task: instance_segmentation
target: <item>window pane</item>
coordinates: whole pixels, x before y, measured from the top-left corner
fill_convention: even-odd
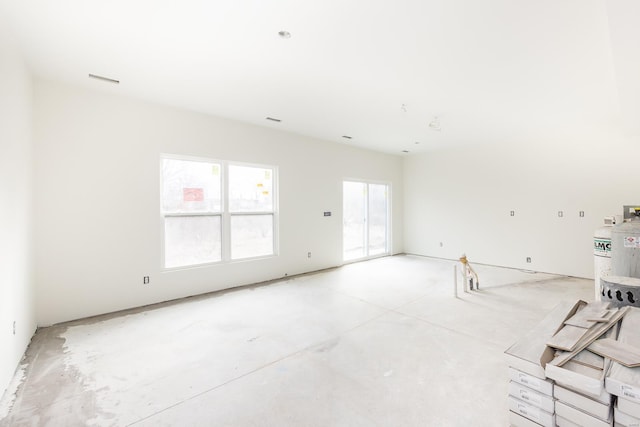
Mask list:
[[[231,218],[231,255],[232,259],[237,259],[270,255],[274,254],[273,241],[273,215],[233,215]]]
[[[366,184],[357,182],[351,182],[345,181],[343,184],[343,252],[344,260],[351,260],[361,258],[366,255],[365,248],[365,239],[366,235],[365,230],[366,206]]]
[[[169,159],[163,159],[162,164],[163,190],[162,197],[162,211],[171,213],[182,212],[221,212],[221,180],[220,165],[215,163]]]
[[[388,213],[387,202],[387,185],[369,184],[369,244],[369,254],[370,256],[383,254],[387,252],[387,217]]]
[[[165,267],[170,268],[221,261],[221,216],[192,216],[190,217],[165,217]]]
[[[268,212],[273,210],[273,172],[271,168],[249,167],[245,166],[229,165],[229,208],[230,212]]]

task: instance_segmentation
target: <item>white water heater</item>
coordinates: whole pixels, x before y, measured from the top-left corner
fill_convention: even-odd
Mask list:
[[[612,275],[626,277],[640,278],[640,208],[635,208],[634,216],[622,223],[615,226],[612,230],[611,244],[612,252],[611,250]]]
[[[605,217],[603,226],[595,230],[594,235],[594,255],[595,301],[600,301],[602,294],[602,289],[601,278],[611,275],[612,263],[611,259],[612,239],[612,230],[615,223],[615,217]]]

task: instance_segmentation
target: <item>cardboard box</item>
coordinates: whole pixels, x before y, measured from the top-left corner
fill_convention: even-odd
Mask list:
[[[615,422],[620,425],[624,427],[640,427],[640,419],[632,416],[621,411],[616,405],[614,412]]]
[[[562,417],[556,415],[556,425],[559,427],[583,427]]]
[[[557,416],[574,423],[582,427],[609,427],[613,425],[613,415],[610,419],[605,421],[590,415],[558,400],[556,403],[556,412]]]
[[[538,392],[548,396],[553,397],[553,388],[554,384],[553,381],[546,379],[541,379],[524,372],[515,369],[510,367],[509,370],[509,376],[512,381],[518,383]]]
[[[604,366],[604,370],[600,370],[571,361],[568,362],[561,366],[556,366],[550,363],[546,365],[546,373],[547,377],[555,380],[557,384],[564,385],[583,394],[590,396],[594,398],[600,396],[605,389],[605,375],[609,367],[610,361],[605,358]]]
[[[511,381],[509,384],[509,395],[539,408],[550,413],[555,413],[555,402],[552,396],[549,396],[535,391],[517,382]]]
[[[509,420],[510,426],[515,427],[540,427],[540,425],[516,413],[509,411]]]
[[[640,374],[625,372],[631,369],[631,368],[627,368],[614,362],[611,369],[610,376],[606,378],[606,390],[610,393],[620,397],[631,401],[635,403],[640,403],[640,386],[635,384],[636,381],[640,381]],[[632,368],[634,369],[640,369],[640,368]]]
[[[606,391],[607,390],[603,390],[601,394],[598,396],[593,396],[589,395],[588,397],[599,402],[608,406],[610,406],[613,402],[614,396]],[[573,389],[569,386],[565,385],[560,385],[562,387],[568,390],[573,391],[579,394],[583,394],[578,390]],[[556,384],[554,388],[554,397],[555,395],[555,389],[558,385]]]
[[[508,396],[508,404],[510,411],[520,415],[536,423],[545,427],[555,427],[555,418],[554,414],[549,413],[528,403],[519,400],[512,396]]]
[[[545,379],[545,364],[554,358],[554,350],[546,345],[547,341],[563,326],[564,322],[575,314],[578,308],[587,305],[583,300],[571,303],[567,302],[559,303],[537,326],[527,333],[517,342],[505,351],[505,357],[508,365],[520,371],[541,379]]]
[[[610,419],[612,409],[611,405],[604,404],[588,397],[562,387],[556,384],[554,391],[554,397],[560,401],[600,419],[605,420]]]
[[[606,390],[610,393],[633,402],[640,404],[640,368],[628,368],[616,362],[612,362],[611,367],[606,379]],[[628,307],[628,311],[623,319],[618,338],[619,342],[627,344],[640,349],[640,335],[638,331],[640,327],[640,308]]]
[[[617,406],[619,410],[636,418],[640,418],[640,404],[631,401],[620,397],[617,401]]]

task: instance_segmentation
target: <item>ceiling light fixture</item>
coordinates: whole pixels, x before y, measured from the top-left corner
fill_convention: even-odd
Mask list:
[[[92,74],[88,74],[88,77],[91,78],[99,80],[116,84],[118,84],[121,82],[118,80],[114,79],[98,75]]]
[[[266,117],[266,120],[269,120],[275,122],[279,122],[277,123],[281,122],[281,119],[274,118],[270,117]]]
[[[434,116],[434,117],[429,124],[429,128],[432,130],[437,131],[441,131],[441,124],[439,118],[436,116]]]
[[[281,31],[279,31],[278,34],[281,38],[286,39],[292,38],[291,37],[291,33],[287,31],[283,30]]]

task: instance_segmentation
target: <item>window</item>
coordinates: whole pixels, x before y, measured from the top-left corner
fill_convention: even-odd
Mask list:
[[[162,157],[161,209],[164,222],[164,268],[174,268],[274,255],[276,244],[276,184],[274,167],[236,164],[220,161]]]
[[[274,224],[273,193],[273,182],[272,169],[258,167],[229,165],[229,201],[231,248],[231,259],[237,259],[268,255],[273,254],[273,232]]]

